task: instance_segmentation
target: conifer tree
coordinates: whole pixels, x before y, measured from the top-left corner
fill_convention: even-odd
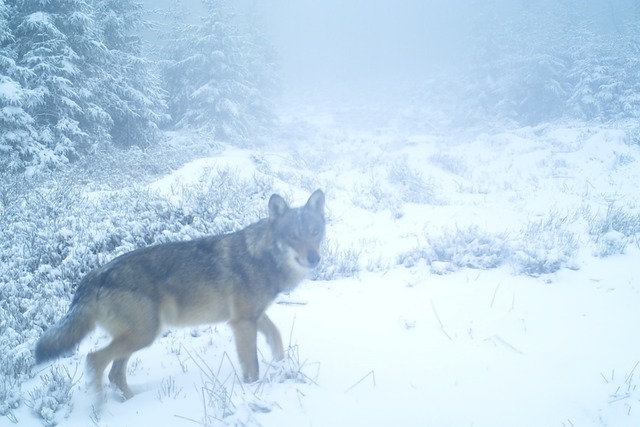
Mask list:
[[[210,131],[220,138],[243,138],[272,121],[270,98],[277,88],[275,62],[268,46],[253,29],[242,27],[228,4],[223,0],[203,0],[206,12],[201,23],[194,25],[179,24],[168,37],[169,41],[163,51],[165,60],[162,67],[165,86],[169,92],[169,107],[175,126],[182,128],[194,128]]]
[[[10,31],[8,19],[9,15],[9,9],[4,0],[0,0],[0,130],[0,169],[7,171],[14,171],[21,168],[21,158],[28,157],[30,152],[34,151],[35,142],[34,137],[35,131],[33,126],[34,122],[33,118],[24,110],[23,105],[29,102],[29,93],[19,83],[19,76],[25,71],[18,68],[14,60],[10,47],[14,39]]]
[[[82,0],[62,0],[54,2],[21,0],[16,1],[11,12],[10,26],[13,38],[10,48],[17,66],[21,71],[18,82],[29,97],[23,100],[22,106],[34,120],[33,125],[36,130],[35,144],[17,147],[24,164],[59,164],[88,151],[99,139],[108,139],[109,117],[94,100],[86,83],[99,68],[87,66],[101,56],[104,49],[94,28],[89,5]]]
[[[58,166],[92,151],[97,145],[113,143],[123,146],[137,145],[146,146],[157,140],[157,125],[167,120],[166,93],[160,88],[159,79],[152,63],[142,57],[142,41],[137,34],[144,24],[142,6],[130,0],[11,0],[0,0],[0,122],[3,132],[0,138],[0,167],[11,170],[22,170],[27,167]]]
[[[143,57],[143,43],[139,33],[146,25],[141,4],[130,0],[94,0],[95,5],[96,19],[100,24],[102,39],[107,50],[107,76],[99,83],[104,96],[103,105],[113,122],[111,133],[114,143],[121,146],[147,146],[153,143],[157,138],[158,125],[168,121],[167,107],[165,99],[166,93],[161,89],[159,76],[155,72],[154,65],[147,59]]]

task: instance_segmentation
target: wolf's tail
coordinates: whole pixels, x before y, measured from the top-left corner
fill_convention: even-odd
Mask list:
[[[73,304],[67,314],[59,321],[54,325],[45,331],[38,341],[35,348],[35,358],[37,364],[51,360],[72,352],[76,345],[95,328],[94,310],[89,306],[82,303]]]

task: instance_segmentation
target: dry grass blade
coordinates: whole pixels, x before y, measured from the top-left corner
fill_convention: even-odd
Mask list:
[[[359,380],[351,386],[345,390],[345,394],[349,392],[354,388],[360,384],[366,379],[371,376],[372,380],[373,387],[376,387],[375,373],[372,369],[364,376]]]

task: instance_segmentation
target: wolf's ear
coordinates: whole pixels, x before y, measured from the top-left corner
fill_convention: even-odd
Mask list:
[[[318,189],[312,193],[305,206],[306,209],[309,209],[324,217],[324,211],[325,197],[323,192],[319,189]]]
[[[277,194],[273,194],[270,198],[268,203],[269,209],[269,219],[273,220],[283,215],[289,208],[289,207],[283,198]]]

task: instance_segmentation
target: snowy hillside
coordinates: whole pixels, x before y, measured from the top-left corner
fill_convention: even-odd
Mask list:
[[[78,252],[47,273],[56,285],[42,314],[25,313],[43,328],[63,314],[73,293],[58,278],[73,266],[100,264],[108,259],[80,260],[82,248],[120,236],[110,257],[142,244],[195,237],[204,231],[235,230],[266,214],[266,197],[277,191],[294,204],[303,203],[314,188],[322,188],[327,194],[328,223],[323,262],[312,278],[291,293],[280,297],[268,312],[281,331],[289,354],[283,364],[271,367],[268,346],[260,341],[262,380],[249,386],[238,381],[238,364],[229,328],[224,324],[167,332],[149,348],[135,354],[129,366],[129,382],[136,396],[126,402],[111,388],[101,411],[95,410],[84,372],[84,355],[109,341],[102,332],[91,335],[73,356],[31,370],[31,378],[8,394],[1,423],[16,421],[25,426],[56,424],[68,426],[209,425],[290,426],[632,426],[640,423],[640,392],[638,386],[640,347],[635,328],[639,321],[640,151],[629,130],[580,124],[552,125],[487,133],[431,133],[394,125],[367,129],[345,126],[335,112],[301,111],[289,116],[288,125],[263,148],[217,146],[207,157],[194,160],[164,176],[116,190],[87,179],[56,226]],[[135,228],[141,236],[159,236],[136,243],[118,227]],[[169,146],[194,136],[171,133]],[[29,337],[22,348],[32,345],[39,332],[24,329]],[[79,214],[103,222],[83,224]],[[86,228],[81,237],[73,237],[81,226]]]

